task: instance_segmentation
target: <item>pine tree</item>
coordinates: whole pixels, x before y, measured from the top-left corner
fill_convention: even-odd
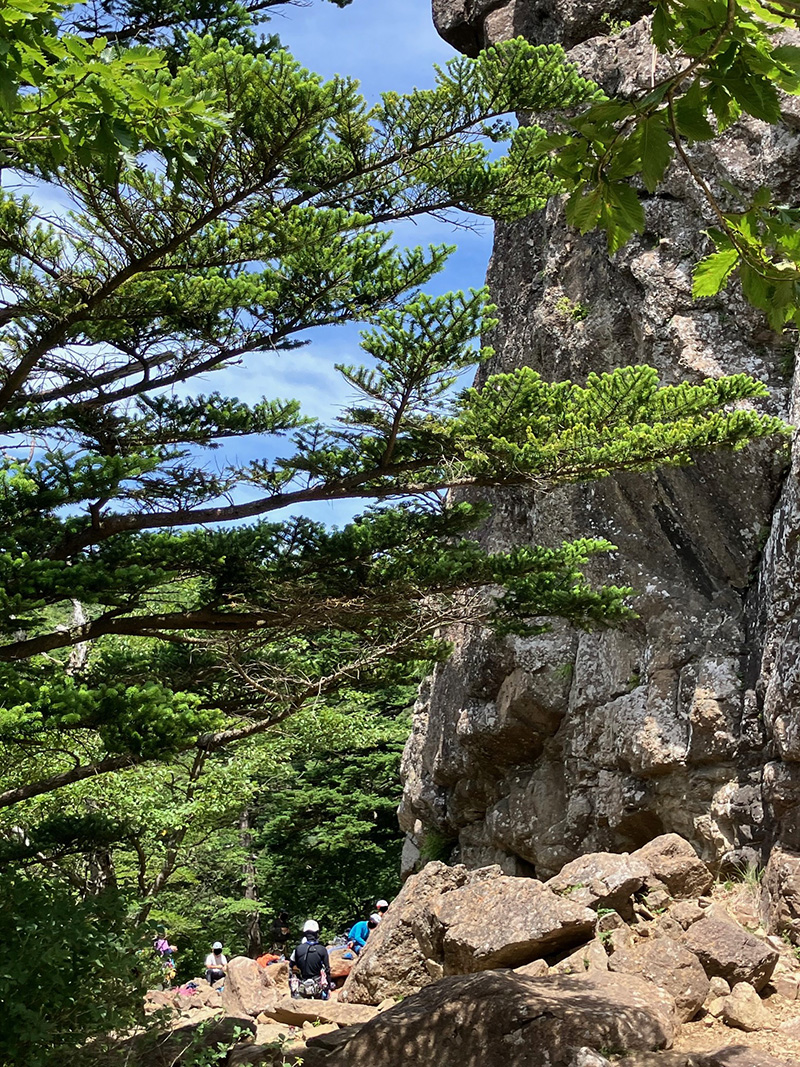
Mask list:
[[[101,45],[46,0],[19,1],[11,42],[25,38],[16,82],[5,93],[5,150],[11,165],[37,178],[34,194],[5,190],[0,201],[0,422],[6,443],[0,475],[2,739],[14,771],[0,798],[3,807],[90,777],[198,747],[207,752],[267,730],[309,702],[359,678],[365,687],[391,682],[408,664],[441,656],[440,628],[453,620],[525,633],[555,615],[586,625],[625,616],[627,589],[591,587],[580,570],[590,555],[611,547],[599,540],[489,554],[468,533],[486,512],[463,495],[472,487],[509,484],[545,489],[578,479],[687,461],[695,449],[734,447],[781,430],[779,422],[751,408],[764,389],[746,376],[661,388],[649,367],[628,368],[578,384],[545,382],[529,370],[491,377],[483,390],[453,391],[459,375],[490,353],[473,345],[492,313],[485,290],[429,297],[421,289],[443,265],[448,248],[398,248],[385,226],[421,214],[462,210],[514,218],[542,205],[558,186],[539,147],[545,131],[503,124],[514,107],[536,112],[577,107],[597,96],[556,47],[510,42],[438,70],[435,88],[385,96],[370,109],[347,77],[323,83],[274,43],[192,35],[182,8],[124,8],[139,36],[169,32],[168,53],[139,44]],[[199,381],[248,357],[259,375],[282,353],[296,352],[312,327],[361,320],[367,365],[340,367],[357,397],[331,427],[306,418],[294,402],[267,397],[256,403],[197,389]],[[361,500],[367,511],[339,531],[303,519],[264,518],[314,501]],[[102,146],[81,125],[91,107],[76,85],[106,104],[110,134]],[[264,459],[240,466],[223,451],[243,438],[262,441]],[[50,219],[33,202],[47,191],[72,207]],[[510,140],[506,157],[491,158],[485,134]],[[96,72],[109,50],[114,93]],[[37,48],[43,59],[38,73],[29,69]]]
[[[4,758],[0,824],[5,899],[1,943],[11,945],[16,981],[8,992],[0,1062],[63,1065],[80,1060],[86,1036],[128,1024],[133,999],[119,893],[145,915],[160,898],[166,911],[204,834],[235,835],[254,794],[247,753],[271,751],[291,717],[361,706],[445,654],[449,623],[527,634],[557,616],[585,626],[612,623],[630,614],[629,589],[591,586],[582,572],[589,557],[612,547],[598,539],[488,553],[473,534],[486,512],[471,490],[500,485],[545,492],[560,484],[689,460],[698,449],[737,448],[785,429],[753,406],[765,390],[746,376],[662,388],[650,367],[627,368],[580,383],[547,383],[528,370],[490,377],[482,390],[456,390],[460,375],[491,354],[475,344],[494,313],[485,290],[434,298],[423,292],[451,249],[399,247],[390,225],[425,214],[519,218],[568,188],[576,225],[606,225],[614,246],[637,228],[636,193],[627,185],[648,132],[667,122],[680,148],[669,106],[645,101],[635,113],[614,111],[556,48],[512,41],[439,70],[434,89],[387,95],[370,108],[345,76],[326,82],[301,68],[275,37],[259,38],[255,23],[282,0],[216,4],[129,0],[71,7],[57,0],[7,0],[0,15],[4,61],[0,73],[0,401],[0,744]],[[295,402],[268,396],[253,404],[205,387],[208,377],[243,365],[264,377],[280,356],[298,359],[313,326],[362,322],[364,364],[339,368],[357,397],[330,426],[307,418]],[[319,761],[302,771],[291,762],[309,756],[298,725],[284,795],[254,813],[253,833],[269,845],[308,789],[319,807],[330,803]],[[301,517],[308,503],[358,501],[364,513],[338,530]],[[534,124],[513,128],[513,111],[571,115],[579,125],[559,141]],[[17,947],[20,931],[37,948],[60,929],[63,950],[49,968]],[[698,0],[686,0],[669,26],[678,48],[691,41]],[[697,67],[700,90],[709,92],[722,47],[714,38]],[[341,813],[334,845],[365,831],[358,813]],[[238,465],[231,449],[241,440],[259,441],[262,459]],[[279,893],[284,872],[262,860],[256,874]],[[596,166],[630,141],[619,175]],[[788,82],[791,54],[763,76]],[[70,960],[80,958],[84,991],[71,989]],[[230,903],[233,888],[223,880],[207,898]],[[224,766],[229,790],[213,794],[213,772]],[[40,871],[59,875],[51,893],[35,883]],[[733,20],[743,64],[757,66]],[[330,918],[340,918],[355,896],[337,901]],[[508,146],[497,159],[486,140]],[[788,248],[792,217],[781,215]]]

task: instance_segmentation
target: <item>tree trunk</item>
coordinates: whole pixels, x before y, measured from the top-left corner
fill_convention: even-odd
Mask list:
[[[242,848],[245,854],[242,867],[244,899],[254,901],[257,905],[258,897],[256,878],[255,858],[252,852],[251,813],[246,808],[242,813],[240,821],[240,840]],[[249,957],[254,958],[262,954],[262,938],[260,924],[260,914],[256,905],[253,911],[246,914],[246,933],[248,945],[247,950]]]

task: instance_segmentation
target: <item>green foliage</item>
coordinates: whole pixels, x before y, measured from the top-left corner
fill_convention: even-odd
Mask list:
[[[0,892],[0,978],[3,984],[3,1026],[0,1035],[0,1062],[6,1067],[22,1064],[31,1067],[66,1067],[87,1060],[88,1052],[81,1047],[87,1039],[100,1037],[142,1015],[143,982],[136,952],[142,945],[127,923],[119,899],[111,892],[81,902],[61,886],[28,875],[5,865]],[[102,1051],[102,1041],[92,1052],[98,1056]]]
[[[710,234],[717,250],[698,264],[694,279],[695,297],[713,296],[736,274],[747,299],[766,314],[773,329],[780,330],[788,323],[800,324],[800,231],[797,208],[777,202],[772,191],[764,187],[753,194],[736,188],[719,176],[730,202],[726,203],[712,189],[713,183],[692,160],[690,145],[715,138],[744,115],[772,124],[781,120],[781,94],[800,93],[800,49],[779,35],[779,30],[796,26],[798,14],[794,4],[763,4],[753,0],[658,0],[652,22],[653,52],[670,56],[671,72],[628,100],[603,100],[590,105],[567,123],[568,129],[539,142],[539,150],[553,152],[554,170],[568,190],[567,220],[584,234],[597,227],[607,231],[609,252],[617,252],[633,234],[643,231],[645,215],[638,182],[653,194],[673,160],[687,168],[719,223]]]
[[[456,842],[452,837],[443,832],[432,829],[428,829],[421,844],[420,857],[424,862],[437,861],[446,863],[450,861]]]
[[[222,116],[211,109],[216,97],[199,87],[192,95],[183,94],[157,51],[138,48],[114,50],[102,36],[89,39],[73,32],[60,32],[59,23],[69,5],[62,0],[7,0],[0,12],[0,38],[4,45],[0,79],[0,160],[3,166],[49,173],[73,159],[95,168],[110,182],[123,155],[159,148],[173,168],[183,157],[185,143],[195,138],[202,130],[221,124]]]
[[[259,41],[252,28],[278,0],[131,1],[74,7],[51,0],[10,0],[0,14],[0,164],[25,174],[31,194],[0,190],[0,654],[0,857],[4,878],[9,1017],[0,1063],[68,1064],[93,1050],[86,1039],[131,1024],[139,995],[123,913],[168,921],[187,969],[196,971],[211,929],[241,951],[255,910],[317,916],[332,933],[396,887],[398,835],[393,816],[410,681],[447,654],[447,626],[490,626],[498,633],[537,633],[554,616],[588,628],[629,617],[631,589],[593,586],[583,569],[611,544],[598,539],[488,553],[473,534],[488,508],[465,500],[465,490],[523,485],[541,492],[580,480],[688,462],[698,450],[735,449],[786,430],[755,407],[765,389],[744,375],[662,389],[651,367],[624,368],[577,383],[548,383],[526,368],[457,393],[459,378],[492,352],[475,344],[495,313],[484,290],[430,297],[423,292],[452,249],[396,246],[390,225],[422,214],[520,219],[566,189],[568,218],[582,230],[604,226],[613,252],[644,224],[634,179],[655,190],[675,152],[692,168],[683,144],[713,136],[742,112],[775,121],[775,88],[796,91],[797,54],[774,43],[761,7],[734,4],[731,17],[715,0],[660,1],[653,27],[659,45],[691,63],[639,101],[606,101],[557,48],[510,41],[437,70],[433,87],[366,103],[347,76],[325,80],[305,70],[274,38]],[[282,352],[296,360],[313,327],[361,322],[363,357],[338,368],[356,396],[330,425],[307,417],[294,401],[265,397],[250,404],[206,386],[206,377],[242,365],[262,376]],[[737,271],[749,297],[783,322],[793,316],[793,209],[775,209],[766,193],[739,212],[720,211],[717,256],[698,273],[698,292],[709,293]],[[365,511],[339,530],[287,514],[314,502],[360,500]],[[534,119],[570,114],[566,132],[551,136]],[[69,206],[50,221],[37,199]],[[516,128],[508,118],[521,109],[534,120]],[[258,458],[237,462],[238,441]]]

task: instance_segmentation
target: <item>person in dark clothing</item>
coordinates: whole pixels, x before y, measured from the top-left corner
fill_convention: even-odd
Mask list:
[[[271,929],[272,952],[280,956],[287,956],[287,950],[291,935],[289,923],[289,916],[287,911],[281,910],[273,922]]]
[[[319,926],[314,920],[308,920],[303,927],[304,940],[295,948],[290,957],[290,988],[292,997],[296,999],[303,995],[327,1000],[329,996],[330,982],[330,964],[327,948],[318,942]],[[296,969],[300,971],[300,978],[295,974]]]

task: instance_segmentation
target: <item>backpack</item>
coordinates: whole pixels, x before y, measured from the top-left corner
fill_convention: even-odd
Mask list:
[[[314,949],[314,954],[317,958],[317,977],[323,965],[324,955],[326,948],[317,942],[307,942],[298,946],[295,953],[295,957],[296,963],[302,974],[313,967],[314,961],[313,957],[309,959],[310,954]]]

